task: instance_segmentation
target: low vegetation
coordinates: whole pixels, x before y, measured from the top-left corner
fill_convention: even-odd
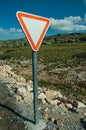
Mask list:
[[[44,63],[53,62],[57,62],[57,60],[62,60],[62,61],[72,58],[76,58],[81,59],[79,58],[86,59],[86,43],[78,43],[80,44],[74,43],[75,44],[70,43],[72,44],[59,44],[55,45],[57,44],[43,45],[41,46],[38,52],[38,60],[40,60],[44,62]],[[13,59],[11,58],[17,59],[21,58],[20,59],[26,58],[27,59],[31,59],[31,57],[32,53],[31,48],[30,46],[26,47],[25,46],[23,47],[18,47],[2,48],[1,46],[0,51],[0,59],[5,60],[5,59],[8,60]]]

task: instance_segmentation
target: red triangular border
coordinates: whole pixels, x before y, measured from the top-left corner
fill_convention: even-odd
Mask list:
[[[17,14],[17,18],[26,36],[33,50],[34,51],[38,51],[39,48],[41,44],[47,30],[50,24],[50,20],[48,18],[42,17],[35,15],[31,14],[18,11]],[[36,45],[35,44],[30,34],[30,33],[27,28],[22,17],[30,18],[36,20],[45,21],[46,23],[46,24],[42,32]]]

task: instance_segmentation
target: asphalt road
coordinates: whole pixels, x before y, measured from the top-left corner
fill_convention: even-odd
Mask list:
[[[9,95],[9,91],[7,89],[6,85],[7,83],[1,80],[0,81],[0,130],[26,130],[25,127],[24,120],[18,116],[17,112],[18,113],[17,111],[16,113],[17,109],[16,110],[17,107],[13,102],[10,96]]]

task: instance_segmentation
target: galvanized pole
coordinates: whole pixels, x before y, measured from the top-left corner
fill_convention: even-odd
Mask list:
[[[39,123],[39,119],[38,108],[38,87],[37,74],[37,52],[33,51],[32,52],[32,64],[33,78],[33,84],[34,98],[34,118],[35,124]]]

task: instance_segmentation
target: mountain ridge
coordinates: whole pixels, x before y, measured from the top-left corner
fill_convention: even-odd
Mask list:
[[[68,34],[58,34],[50,36],[45,36],[45,37],[42,43],[45,44],[52,44],[67,43],[79,43],[86,42],[86,33],[72,33]],[[20,38],[22,39],[8,40],[0,40],[0,47],[15,47],[24,46],[28,46],[29,44],[28,40],[25,38]]]

